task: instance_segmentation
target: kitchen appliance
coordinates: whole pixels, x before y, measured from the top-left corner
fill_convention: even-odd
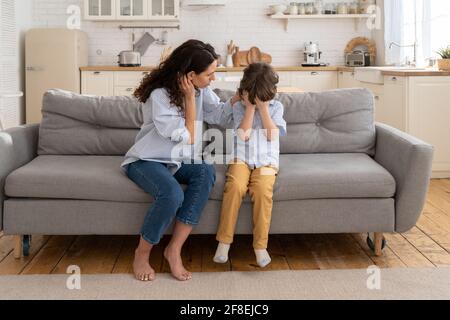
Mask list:
[[[81,93],[81,82],[80,67],[88,66],[88,38],[86,33],[75,29],[73,30],[65,28],[38,28],[28,30],[25,36],[25,58],[26,80],[26,123],[40,123],[42,118],[41,112],[43,96],[47,90],[56,88],[71,91],[77,93]]]
[[[134,47],[134,51],[135,51],[139,52],[141,57],[144,56],[150,45],[154,43],[157,39],[155,39],[152,35],[147,32],[145,32],[143,36],[135,43]]]
[[[353,52],[349,53],[346,54],[346,65],[350,67],[359,67],[370,66],[370,56],[369,52],[361,50],[354,50]]]
[[[305,63],[302,64],[302,66],[319,66],[322,64],[319,62],[322,53],[319,48],[318,43],[313,42],[305,43],[304,56]]]
[[[120,67],[137,67],[141,66],[141,54],[136,51],[129,50],[125,51],[121,51],[118,55],[119,59],[118,63]]]

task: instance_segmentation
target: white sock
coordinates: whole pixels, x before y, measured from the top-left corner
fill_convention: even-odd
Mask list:
[[[270,255],[269,254],[266,249],[259,250],[255,249],[255,253],[257,262],[258,265],[262,268],[266,267],[271,261]]]
[[[217,263],[226,263],[228,260],[228,253],[230,248],[230,244],[226,244],[219,242],[213,261]]]

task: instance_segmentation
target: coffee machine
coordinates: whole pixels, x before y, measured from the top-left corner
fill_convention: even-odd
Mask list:
[[[306,62],[301,65],[303,66],[319,66],[323,65],[320,62],[322,52],[320,51],[318,43],[314,42],[308,42],[310,43],[305,43],[304,52],[304,60]]]

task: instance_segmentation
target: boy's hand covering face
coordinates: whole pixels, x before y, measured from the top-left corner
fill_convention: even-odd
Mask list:
[[[263,108],[269,107],[270,101],[266,101],[264,102],[258,99],[260,98],[256,97],[255,100],[256,104],[256,108],[259,109],[265,107]]]

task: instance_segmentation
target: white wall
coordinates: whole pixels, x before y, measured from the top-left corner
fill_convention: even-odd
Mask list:
[[[278,1],[268,0],[228,0],[226,8],[213,8],[194,11],[185,9],[181,10],[181,30],[169,30],[169,45],[175,47],[190,38],[195,38],[211,43],[222,56],[226,56],[226,44],[232,39],[242,50],[246,50],[253,46],[257,46],[264,52],[271,54],[273,58],[273,66],[287,66],[298,65],[303,62],[303,43],[310,41],[318,41],[323,52],[322,61],[335,65],[344,65],[343,51],[347,43],[353,38],[359,36],[372,37],[372,32],[366,28],[365,20],[361,22],[357,31],[354,20],[350,19],[340,20],[336,19],[295,21],[290,22],[289,31],[285,32],[283,22],[270,19],[266,16],[268,5]],[[125,22],[92,22],[82,20],[81,29],[87,32],[90,40],[89,65],[117,65],[117,54],[122,50],[131,50],[131,30],[120,31],[117,27],[121,24],[130,24]],[[65,27],[68,16],[66,12],[68,6],[74,4],[80,6],[83,13],[83,0],[34,0],[33,19],[33,27]],[[164,47],[157,45],[152,45],[147,52],[142,61],[144,65],[155,65],[158,61]],[[152,35],[156,37],[160,37],[160,30],[154,29]],[[137,32],[137,38],[144,32],[140,28]]]

